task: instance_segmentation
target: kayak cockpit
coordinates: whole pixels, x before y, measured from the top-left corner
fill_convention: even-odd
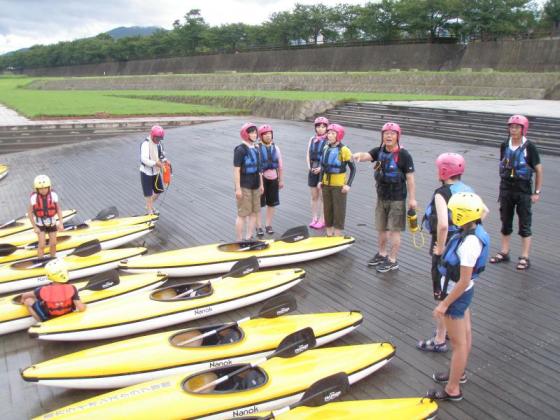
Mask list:
[[[45,267],[48,262],[55,258],[49,257],[44,257],[42,258],[35,258],[28,260],[23,261],[14,263],[11,266],[12,269],[21,270],[27,270]]]
[[[169,342],[176,347],[209,347],[227,345],[241,341],[244,336],[243,332],[237,325],[232,325],[225,328],[223,324],[221,325],[188,329],[177,333],[170,337]],[[207,336],[202,336],[212,331],[213,333]]]
[[[237,242],[222,244],[218,246],[218,249],[223,252],[235,252],[252,251],[261,250],[265,249],[269,247],[269,243],[265,241],[241,241]]]
[[[181,284],[156,290],[150,294],[150,298],[154,300],[167,302],[174,301],[181,301],[195,299],[205,297],[210,295],[214,292],[211,283],[189,283],[187,284]]]
[[[241,392],[255,389],[267,383],[268,379],[266,374],[260,367],[252,367],[235,374],[233,373],[245,365],[234,365],[226,368],[219,368],[193,375],[185,379],[182,386],[184,391],[191,393],[206,394],[219,394],[237,392]],[[221,378],[233,374],[233,375],[221,383],[214,383]]]

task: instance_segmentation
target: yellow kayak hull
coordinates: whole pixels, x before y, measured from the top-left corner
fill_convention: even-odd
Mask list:
[[[389,343],[369,344],[316,349],[307,351],[293,358],[273,358],[258,367],[265,376],[264,384],[245,390],[201,393],[185,390],[192,384],[200,381],[197,379],[212,373],[208,372],[191,376],[175,375],[110,392],[90,399],[55,410],[38,418],[47,419],[133,419],[137,420],[152,419],[227,419],[252,415],[280,408],[298,402],[307,388],[320,379],[344,371],[352,384],[371,374],[386,364],[395,355],[395,347]]]
[[[155,271],[163,272],[171,277],[180,277],[206,275],[228,272],[236,262],[242,259],[254,256],[258,258],[260,267],[271,267],[281,265],[288,265],[328,256],[346,249],[356,241],[353,237],[345,236],[341,237],[310,237],[306,239],[291,243],[273,240],[265,241],[267,248],[260,250],[252,250],[243,248],[236,250],[224,250],[224,244],[216,244],[180,249],[171,251],[161,252],[122,262],[119,268],[127,272],[140,272]]]
[[[33,326],[28,330],[31,336],[46,340],[72,341],[79,340],[90,340],[117,337],[147,331],[197,319],[246,306],[262,301],[285,291],[298,284],[305,275],[305,270],[296,268],[273,271],[259,271],[240,277],[229,277],[212,281],[207,294],[193,298],[175,299],[176,294],[169,298],[162,295],[173,288],[166,288],[156,293],[137,293],[124,300],[105,302],[85,312],[70,314],[62,319],[53,319]]]
[[[81,224],[79,228],[71,230],[66,230],[62,232],[58,232],[56,236],[68,236],[72,237],[93,234],[105,230],[109,231],[123,227],[144,223],[153,222],[157,221],[160,216],[154,215],[139,215],[141,216],[136,216],[117,218],[109,220],[95,220]],[[37,235],[31,231],[26,231],[0,239],[0,243],[7,243],[15,245],[25,245],[37,241]]]
[[[287,315],[272,319],[258,318],[243,322],[239,327],[239,342],[217,345],[210,340],[198,347],[182,346],[177,344],[185,339],[193,329],[173,331],[149,335],[100,346],[70,354],[30,366],[22,372],[23,379],[43,385],[84,389],[119,388],[178,373],[188,374],[216,367],[248,362],[266,356],[274,351],[285,336],[307,327],[312,327],[317,340],[317,346],[322,346],[351,332],[361,324],[362,316],[360,312],[339,312],[298,315]],[[217,326],[195,328],[198,331],[211,330]]]
[[[99,240],[102,249],[112,249],[144,236],[154,229],[154,222],[146,223],[122,227],[111,230],[105,230],[87,234],[70,237],[66,237],[62,241],[60,237],[57,246],[57,256],[63,256],[72,252],[75,248],[84,243],[95,239]],[[36,244],[30,246],[30,249],[18,249],[9,255],[0,257],[0,264],[5,264],[30,259],[37,256]],[[45,255],[49,253],[48,246],[45,249]]]
[[[120,277],[120,283],[107,289],[98,291],[86,290],[80,291],[80,297],[83,302],[90,304],[95,303],[95,304],[133,292],[141,290],[150,290],[155,288],[161,284],[166,278],[166,276],[152,273],[145,273],[140,275],[129,275]],[[36,322],[30,315],[27,309],[24,305],[15,302],[14,299],[20,294],[7,296],[0,298],[0,335],[7,334],[16,331],[28,328]],[[87,284],[87,280],[73,284],[79,289]]]
[[[147,250],[146,248],[138,247],[136,248],[121,248],[109,250],[103,250],[92,255],[82,257],[77,255],[69,255],[62,257],[68,268],[70,280],[74,280],[104,272],[112,269],[116,269],[120,261],[127,258],[132,258],[144,254]],[[45,266],[50,259],[32,259],[0,266],[0,293],[6,293],[33,288],[49,283],[45,273]]]
[[[9,172],[9,167],[6,165],[0,164],[0,180],[7,176]]]
[[[25,231],[32,230],[32,226],[26,214],[25,215],[7,222],[0,224],[0,238],[8,237],[8,236],[17,234]],[[74,217],[77,212],[78,211],[74,209],[69,210],[63,210],[63,221],[69,221]]]
[[[421,420],[434,418],[438,410],[438,406],[436,402],[427,398],[399,398],[395,399],[364,400],[360,401],[335,402],[319,407],[299,407],[283,414],[275,416],[275,420],[369,420],[373,419],[394,420]],[[259,416],[265,417],[268,413],[264,413]]]

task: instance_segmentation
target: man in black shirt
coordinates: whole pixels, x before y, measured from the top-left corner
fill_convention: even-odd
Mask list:
[[[518,232],[521,237],[522,250],[516,269],[521,270],[527,270],[530,266],[529,256],[531,243],[532,204],[537,203],[540,197],[543,180],[543,170],[538,151],[534,143],[527,140],[525,136],[529,127],[529,122],[527,118],[521,115],[513,115],[508,121],[510,138],[500,145],[500,157],[499,172],[501,177],[499,198],[500,208],[500,216],[502,224],[501,233],[501,250],[489,262],[495,264],[510,261],[510,241],[513,230],[513,222],[514,212],[517,212],[519,220],[519,228]],[[535,188],[533,192],[532,177],[535,172]]]

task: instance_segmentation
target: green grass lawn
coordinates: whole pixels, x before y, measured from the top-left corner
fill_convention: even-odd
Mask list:
[[[225,108],[212,105],[201,105],[166,101],[160,97],[171,96],[230,97],[258,97],[296,101],[322,100],[341,101],[438,100],[452,100],[483,99],[479,97],[363,92],[261,91],[223,91],[139,90],[87,91],[73,90],[63,91],[27,89],[26,85],[37,79],[24,77],[0,77],[0,103],[30,118],[69,116],[93,116],[100,114],[116,116],[131,115],[221,115],[228,114],[232,115],[248,114],[247,110]],[[145,99],[150,96],[159,97],[158,99]]]

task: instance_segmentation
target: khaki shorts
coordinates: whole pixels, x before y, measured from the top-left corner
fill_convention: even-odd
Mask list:
[[[238,216],[243,217],[249,216],[250,214],[259,212],[261,207],[261,194],[259,193],[259,189],[254,189],[241,188],[242,194],[241,199],[237,200],[237,204]]]
[[[406,208],[405,201],[389,201],[378,199],[375,211],[375,223],[377,231],[405,231],[406,223]]]

